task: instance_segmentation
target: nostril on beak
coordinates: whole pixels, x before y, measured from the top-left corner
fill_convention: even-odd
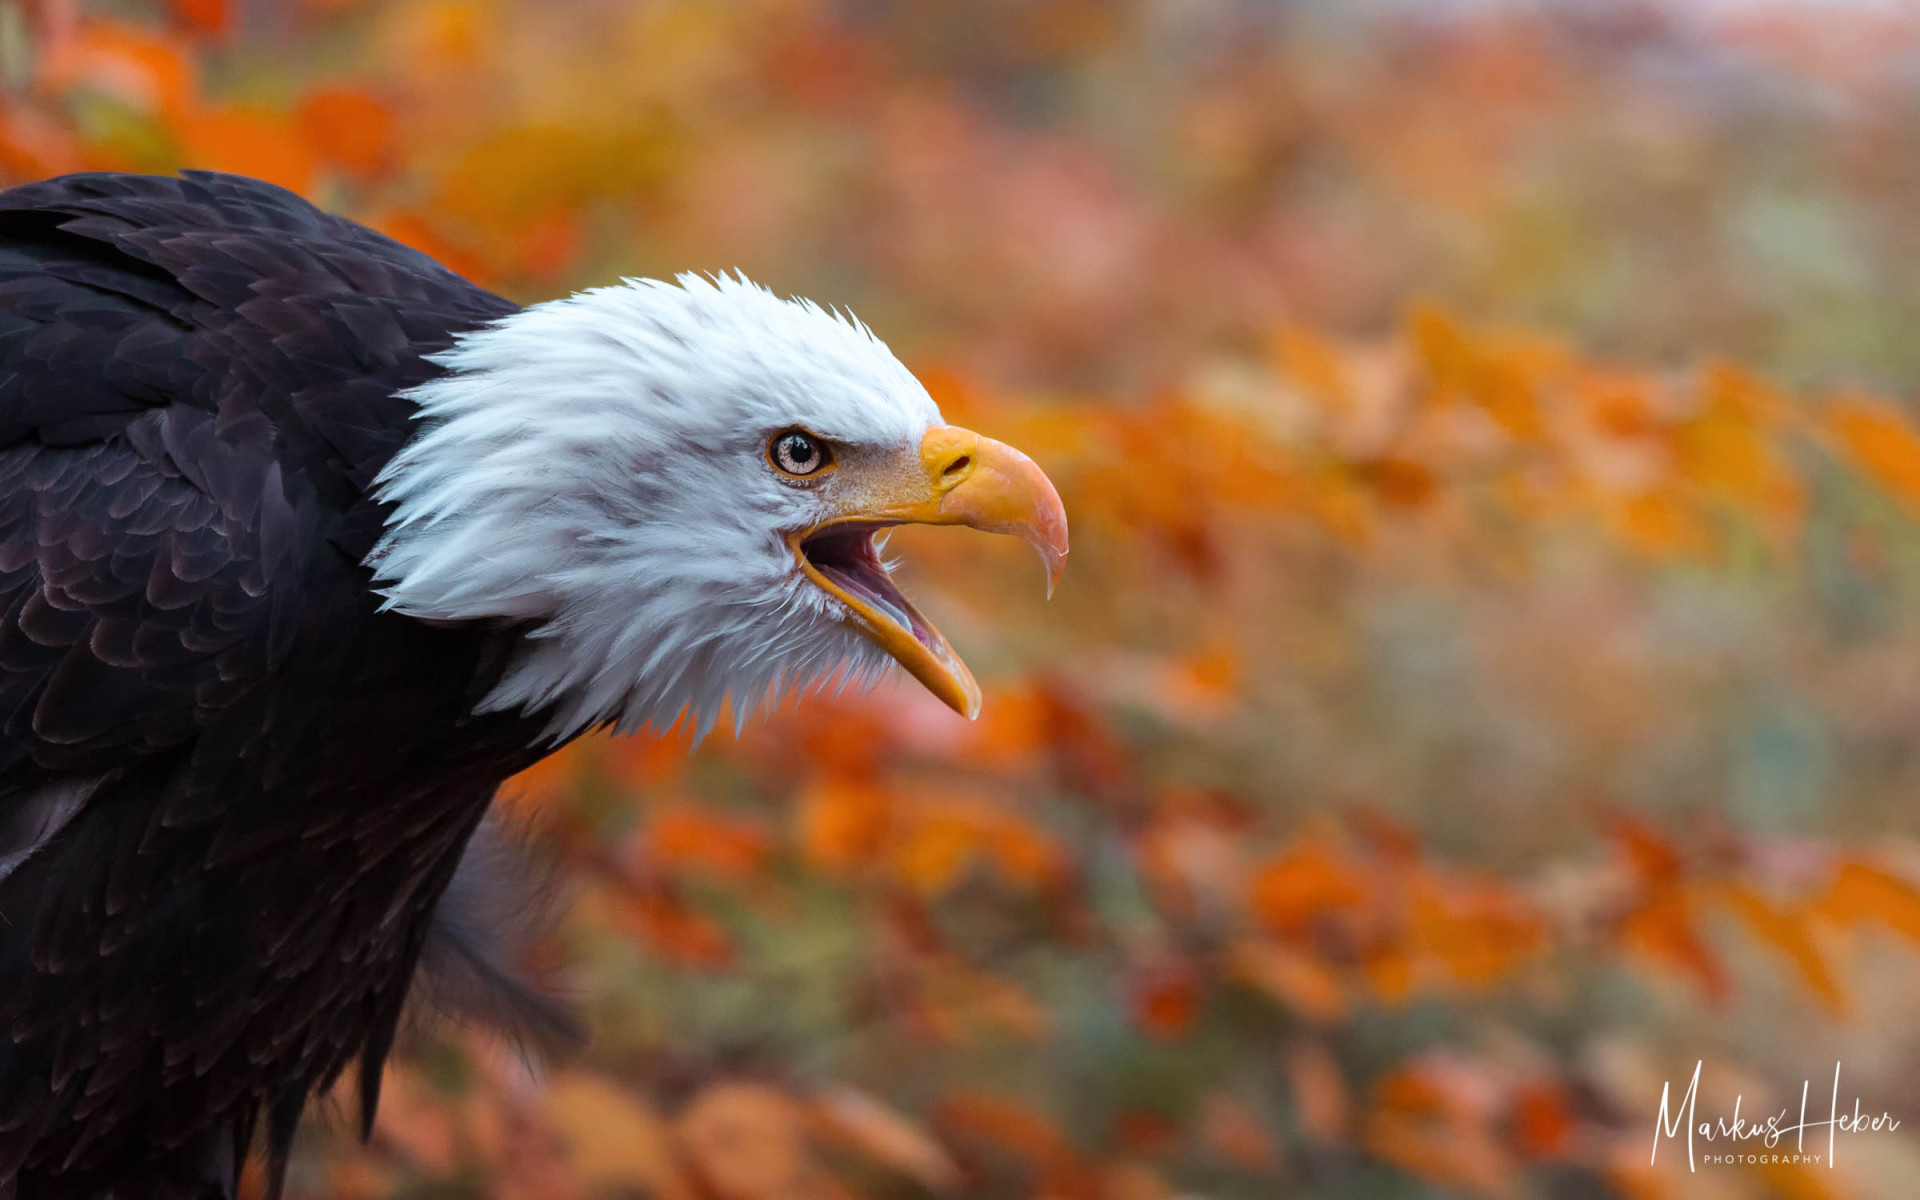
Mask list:
[[[939,426],[926,431],[920,446],[921,461],[929,483],[939,493],[944,494],[968,479],[981,461],[979,435],[967,430],[948,426]]]

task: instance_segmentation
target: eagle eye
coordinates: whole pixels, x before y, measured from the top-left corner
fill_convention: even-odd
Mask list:
[[[768,457],[772,465],[784,474],[796,478],[816,475],[832,464],[832,453],[824,441],[803,430],[791,429],[775,434],[768,444]]]

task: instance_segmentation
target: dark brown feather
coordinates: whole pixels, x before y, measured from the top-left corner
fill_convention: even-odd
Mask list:
[[[0,1030],[0,1200],[230,1196],[255,1128],[264,1129],[274,1189],[304,1101],[358,1059],[368,1067],[368,1110],[418,963],[478,986],[465,1011],[529,1023],[530,1041],[569,1040],[573,1028],[479,938],[459,864],[500,780],[538,757],[537,730],[517,717],[470,715],[500,665],[509,631],[432,627],[379,612],[363,562],[385,517],[366,489],[411,432],[412,406],[397,394],[434,375],[428,356],[513,307],[412,251],[265,183],[195,172],[178,179],[95,173],[0,192]],[[450,886],[461,902],[437,928],[433,913]]]

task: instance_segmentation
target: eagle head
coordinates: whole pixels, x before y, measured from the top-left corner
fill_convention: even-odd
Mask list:
[[[445,373],[407,394],[418,406],[419,430],[376,480],[376,496],[391,506],[386,530],[368,561],[387,609],[428,621],[509,623],[521,631],[512,661],[480,708],[546,713],[555,738],[607,723],[626,730],[690,719],[704,735],[730,698],[737,720],[792,689],[838,680],[871,680],[897,662],[959,713],[976,715],[980,690],[950,645],[893,585],[875,537],[902,523],[957,524],[1026,538],[1057,582],[1068,546],[1066,516],[1051,482],[1025,454],[944,421],[924,387],[863,324],[804,300],[784,300],[742,277],[681,276],[677,284],[639,279],[532,306],[465,336],[438,359]]]

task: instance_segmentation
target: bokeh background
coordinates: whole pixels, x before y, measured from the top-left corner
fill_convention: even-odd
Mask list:
[[[582,742],[515,784],[505,806],[535,826],[567,901],[536,959],[591,1020],[592,1049],[548,1066],[485,1032],[429,1028],[394,1074],[372,1143],[358,1144],[348,1105],[308,1123],[292,1171],[298,1197],[1129,1200],[1259,1197],[1899,1197],[1920,1194],[1920,633],[1920,16],[1900,3],[878,0],[0,0],[0,176],[11,182],[74,169],[216,167],[271,178],[387,231],[523,302],[626,276],[740,268],[777,289],[855,308],[919,371],[950,417],[1030,449],[1059,483],[1075,522],[1071,572],[1051,606],[1024,548],[961,534],[902,533],[903,577],[983,678],[987,713],[968,726],[908,684],[784,709],[696,748],[683,737]],[[1702,1067],[1702,1116],[1774,1111],[1824,1091],[1839,1061],[1842,1095],[1905,1125],[1839,1139],[1835,1164],[1688,1166],[1677,1146],[1648,1160],[1661,1087]]]

